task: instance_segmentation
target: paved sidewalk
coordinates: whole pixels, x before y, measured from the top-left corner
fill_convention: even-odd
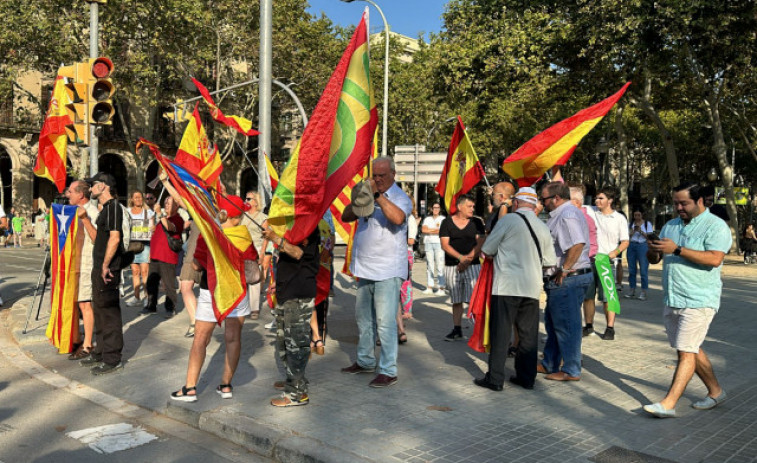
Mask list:
[[[757,344],[754,329],[757,324],[757,269],[730,260],[724,272],[725,287],[721,311],[716,317],[704,346],[730,399],[711,411],[695,411],[689,404],[707,394],[703,385],[695,378],[677,407],[678,419],[661,420],[646,416],[640,406],[661,399],[670,383],[677,358],[668,346],[661,322],[660,265],[651,267],[649,301],[621,299],[622,313],[616,324],[616,341],[604,341],[597,336],[586,337],[583,347],[583,376],[581,382],[559,383],[538,379],[533,392],[506,384],[503,393],[475,387],[471,380],[484,374],[486,357],[471,350],[464,342],[448,343],[442,339],[451,327],[450,306],[443,297],[421,295],[426,269],[421,261],[414,267],[415,299],[414,320],[407,322],[408,343],[399,347],[399,383],[387,389],[368,388],[372,375],[348,375],[339,372],[354,361],[358,330],[354,321],[354,285],[340,273],[329,314],[329,335],[324,356],[313,356],[307,370],[311,401],[308,406],[276,410],[268,401],[277,394],[271,384],[282,377],[275,364],[272,333],[262,327],[272,319],[266,310],[258,321],[248,320],[244,325],[242,358],[234,380],[234,399],[224,400],[214,393],[223,365],[222,330],[215,330],[198,388],[200,400],[192,405],[170,402],[168,394],[183,385],[191,340],[183,337],[188,322],[184,312],[167,321],[161,315],[143,316],[124,305],[126,369],[104,377],[95,377],[42,342],[47,314],[25,334],[21,334],[29,299],[20,300],[13,308],[14,333],[24,350],[38,363],[65,376],[125,400],[194,425],[281,461],[482,462],[624,462],[628,461],[723,462],[757,462]],[[604,329],[604,316],[598,315],[595,325],[601,333]],[[506,367],[512,372],[511,358]]]

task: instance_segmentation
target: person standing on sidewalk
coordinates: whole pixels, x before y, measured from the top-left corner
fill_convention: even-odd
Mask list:
[[[264,238],[262,232],[267,226],[267,215],[260,210],[260,198],[258,192],[250,190],[245,194],[245,201],[250,207],[249,211],[242,217],[242,224],[246,226],[251,236],[257,253],[259,257],[259,265],[262,265],[264,253],[263,244]],[[258,319],[260,314],[260,297],[263,280],[248,286],[248,296],[252,312],[250,318],[254,320]]]
[[[486,234],[489,234],[494,228],[499,219],[503,217],[512,210],[512,201],[511,199],[517,190],[514,184],[510,182],[501,182],[496,184],[492,187],[491,196],[492,210],[486,221],[485,228]]]
[[[721,269],[725,255],[730,249],[732,240],[728,224],[705,208],[702,187],[693,183],[685,183],[673,189],[673,203],[679,217],[666,223],[660,234],[660,240],[650,242],[648,256],[653,265],[663,259],[663,274],[662,278],[664,301],[663,319],[669,343],[678,352],[678,362],[671,385],[665,397],[661,401],[643,406],[645,412],[660,418],[674,417],[676,404],[695,373],[707,387],[708,395],[691,406],[697,410],[712,409],[726,399],[726,393],[717,380],[708,356],[701,347],[711,323],[719,308],[722,290]]]
[[[646,256],[648,250],[647,239],[647,235],[653,232],[652,224],[644,219],[642,210],[635,210],[633,213],[633,221],[629,229],[630,241],[628,249],[627,256],[629,272],[629,282],[630,292],[625,294],[623,298],[635,298],[637,266],[640,274],[641,290],[638,296],[639,300],[644,301],[647,299],[648,283],[648,272],[649,262]]]
[[[124,252],[122,231],[123,211],[117,199],[116,182],[112,175],[101,172],[86,180],[91,186],[91,196],[99,202],[101,209],[96,221],[97,230],[92,253],[92,304],[95,321],[95,334],[96,344],[89,357],[80,361],[80,365],[91,367],[92,374],[97,375],[111,373],[122,368],[123,330],[118,286],[120,282],[121,259]]]
[[[443,273],[444,251],[442,250],[439,235],[439,229],[442,222],[445,218],[441,213],[441,208],[440,203],[434,202],[431,208],[432,215],[426,217],[423,221],[421,227],[421,231],[423,235],[425,257],[427,265],[427,287],[422,294],[429,294],[444,295],[444,287],[445,285]]]
[[[544,287],[547,297],[544,319],[547,336],[542,363],[537,366],[537,372],[546,374],[545,379],[559,381],[579,381],[581,373],[581,302],[593,278],[589,253],[590,246],[588,227],[582,212],[571,203],[569,186],[560,182],[551,182],[542,189],[540,201],[549,212],[549,218],[547,225],[553,238],[557,264],[554,270],[549,271]]]
[[[350,271],[358,278],[356,296],[356,317],[359,333],[356,362],[340,371],[351,374],[379,372],[369,385],[377,388],[391,386],[397,382],[397,367],[398,339],[396,317],[400,296],[401,284],[408,276],[407,253],[407,217],[412,211],[412,200],[395,182],[395,166],[392,158],[383,156],[373,160],[372,178],[356,185],[352,191],[352,202],[343,211],[343,221],[358,221],[353,248],[353,259]],[[378,363],[375,355],[376,331],[382,344]]]
[[[16,214],[15,208],[11,208],[11,223],[13,240],[15,249],[22,247],[22,243],[23,227],[26,221],[26,218],[19,214]]]
[[[133,292],[132,300],[127,305],[134,307],[146,307],[146,289],[149,272],[150,250],[150,242],[155,226],[155,212],[147,207],[145,205],[144,197],[141,191],[136,190],[131,193],[128,210],[131,220],[131,231],[130,243],[141,243],[143,249],[139,253],[135,253],[134,260],[131,265]],[[144,290],[144,298],[141,297],[142,290]]]
[[[462,324],[463,304],[469,302],[480,271],[479,252],[485,238],[484,225],[478,217],[474,217],[474,203],[471,197],[462,195],[457,198],[456,204],[457,210],[455,214],[443,221],[440,230],[440,236],[442,247],[445,253],[445,277],[452,304],[452,312],[453,330],[444,337],[445,341],[453,341],[465,339],[462,332]]]
[[[277,265],[275,286],[277,306],[273,309],[277,327],[276,340],[277,353],[286,371],[286,381],[274,383],[274,387],[284,391],[281,396],[271,400],[271,405],[278,407],[288,407],[305,405],[309,403],[308,387],[309,383],[304,373],[311,353],[312,320],[314,316],[317,281],[316,277],[320,266],[319,246],[321,239],[320,231],[317,226],[306,239],[298,245],[293,245],[269,228],[263,232],[263,236],[279,248],[279,257]]]
[[[528,187],[519,189],[513,200],[514,214],[508,214],[498,221],[482,246],[482,253],[494,257],[494,272],[489,329],[491,346],[487,374],[482,378],[473,380],[476,385],[498,391],[502,390],[505,378],[505,366],[513,324],[519,339],[515,361],[515,374],[509,381],[526,389],[533,389],[537,371],[539,312],[539,298],[542,288],[542,268],[556,265],[556,258],[550,230],[534,213],[538,198],[536,191]]]
[[[598,253],[608,255],[612,263],[613,277],[615,279],[615,271],[619,256],[629,246],[629,229],[627,219],[613,208],[616,195],[615,190],[609,186],[600,189],[595,199],[596,207],[592,210],[597,229],[597,237]],[[614,326],[616,313],[608,310],[608,296],[604,292],[596,268],[593,268],[594,276],[594,284],[599,301],[602,302],[606,318],[606,329],[602,339],[607,340],[614,340],[615,332]],[[594,332],[593,324],[595,313],[595,294],[591,290],[584,301],[584,314],[586,325],[583,330],[583,335],[587,336]]]
[[[66,190],[66,195],[70,205],[78,206],[77,217],[83,229],[77,239],[77,251],[80,257],[78,293],[78,306],[82,317],[84,330],[84,340],[79,343],[78,338],[76,343],[80,344],[76,351],[69,355],[69,360],[81,360],[89,356],[93,348],[94,316],[92,305],[92,288],[93,248],[97,233],[96,223],[99,213],[96,203],[90,202],[91,192],[89,185],[81,180],[74,180]]]
[[[159,294],[160,281],[163,281],[166,295],[165,306],[165,317],[170,319],[174,316],[177,303],[176,282],[176,268],[179,259],[178,252],[171,249],[168,242],[168,234],[175,240],[181,240],[181,236],[184,226],[184,220],[178,213],[178,204],[171,195],[167,195],[164,202],[165,214],[162,214],[157,203],[155,209],[157,223],[150,242],[150,255],[149,274],[146,285],[147,291],[147,306],[142,310],[141,314],[151,314],[156,313]]]

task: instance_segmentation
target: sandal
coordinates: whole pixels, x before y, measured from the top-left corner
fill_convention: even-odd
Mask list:
[[[403,344],[407,342],[408,340],[407,336],[405,332],[399,332],[398,335],[398,342],[399,344]]]
[[[216,388],[216,392],[224,399],[230,399],[232,398],[232,394],[233,388],[231,384],[221,384]],[[229,391],[224,393],[224,389],[229,389]]]
[[[68,356],[68,360],[81,360],[90,356],[92,347],[86,348],[81,344],[75,351]]]
[[[186,386],[182,386],[181,390],[171,393],[171,399],[174,400],[184,402],[197,402],[196,387],[191,387],[187,388]],[[195,394],[190,394],[188,393],[195,390]]]
[[[324,343],[322,339],[319,339],[312,342],[313,346],[311,348],[311,352],[315,352],[318,355],[324,355],[325,351],[325,347]]]

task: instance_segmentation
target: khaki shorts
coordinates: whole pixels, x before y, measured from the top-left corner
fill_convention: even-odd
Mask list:
[[[678,351],[692,353],[698,353],[701,346],[707,334],[710,324],[715,316],[716,312],[713,308],[689,308],[679,309],[666,306],[663,313],[663,317],[667,335],[670,345]]]

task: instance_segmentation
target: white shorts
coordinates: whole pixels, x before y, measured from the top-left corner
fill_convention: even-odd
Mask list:
[[[198,297],[195,318],[198,321],[212,322],[216,324],[217,320],[213,309],[211,292],[210,294],[209,290],[201,289]],[[242,318],[248,316],[251,312],[248,298],[245,296],[227,317]]]
[[[707,334],[709,326],[715,315],[716,311],[712,308],[689,308],[679,309],[666,306],[663,313],[663,317],[666,331],[670,345],[678,351],[692,353],[698,353],[701,346]]]
[[[447,287],[449,289],[451,300],[453,304],[462,303],[468,303],[471,297],[477,279],[480,271],[480,265],[469,265],[461,274],[457,270],[457,266],[445,266],[444,275]]]

